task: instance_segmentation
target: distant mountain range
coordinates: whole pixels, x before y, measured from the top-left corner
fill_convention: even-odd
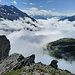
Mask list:
[[[47,17],[45,17],[41,15],[36,15],[32,16],[31,14],[32,17],[36,19],[40,19],[47,20]]]
[[[35,19],[31,17],[17,8],[15,6],[11,5],[10,6],[4,5],[0,5],[0,30],[8,31],[12,31],[24,29],[31,30],[29,31],[37,30],[41,27],[38,26],[40,26]]]
[[[46,15],[47,16],[41,15],[29,15],[36,19],[41,19],[46,20],[54,17],[58,17],[60,19],[66,18],[68,16],[58,16]]]
[[[55,17],[59,18],[59,21],[63,20],[61,21],[63,21],[67,19],[69,20],[67,21],[75,21],[75,15],[71,16],[58,16],[46,15],[29,15],[36,19],[41,19],[45,20]]]
[[[71,16],[58,16],[46,15],[47,16],[41,15],[31,15],[33,18],[37,19],[41,19],[46,20],[54,17],[58,17],[60,22],[62,20],[63,21],[67,19],[67,20],[73,22],[71,21],[75,21],[75,15]]]
[[[68,19],[68,21],[75,21],[75,14],[74,16],[66,17],[62,19],[59,20],[64,20]]]
[[[34,18],[37,19],[41,19],[46,20],[54,17],[58,17],[60,20],[58,21],[63,20],[63,21],[67,19],[69,20],[67,21],[75,21],[75,15],[71,16],[56,16],[46,15],[48,16],[40,15],[33,15],[35,16],[30,15]]]

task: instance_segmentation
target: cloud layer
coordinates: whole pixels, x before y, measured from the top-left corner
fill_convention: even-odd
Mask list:
[[[51,15],[52,16],[70,16],[75,15],[75,13],[70,14],[72,13],[65,14],[57,12],[54,12],[50,10],[46,11],[48,10],[38,10],[38,8],[33,7],[31,8],[27,9],[29,10],[22,10],[22,11],[27,13],[29,15],[34,15],[32,16],[36,15],[40,15],[49,16]],[[33,5],[32,2],[31,5]],[[55,8],[52,9],[55,10]],[[42,7],[44,6],[39,6]]]
[[[75,34],[73,33],[75,33],[75,29],[74,24],[75,26],[75,21],[71,22],[67,20],[63,21],[57,21],[60,19],[56,18],[50,18],[52,19],[44,20],[38,20],[39,24],[43,25],[43,28],[41,30],[37,31],[29,31],[22,29],[19,31],[15,31],[7,34],[5,33],[5,34],[10,41],[11,47],[10,54],[14,53],[18,53],[22,54],[26,57],[32,55],[30,54],[34,54],[36,55],[35,62],[39,62],[41,61],[43,63],[48,65],[51,61],[52,60],[56,58],[53,58],[48,55],[47,56],[47,51],[44,51],[45,48],[46,50],[46,44],[53,41],[57,40],[61,38],[67,38],[65,37],[71,38],[75,38]],[[24,20],[20,21],[21,20],[11,22],[7,20],[5,21],[3,21],[3,23],[0,23],[1,24],[0,27],[0,28],[3,27],[5,28],[5,26],[10,29],[15,28],[19,28],[17,27],[21,28],[23,27],[22,22]],[[75,67],[75,62],[70,63],[62,59],[57,61],[59,61],[58,66],[60,67],[58,68],[67,69],[73,73],[75,73],[74,69]],[[3,32],[0,30],[0,34],[2,34],[3,36],[4,32]],[[7,25],[4,24],[7,23]]]
[[[25,20],[21,18],[18,19],[16,20],[11,21],[12,20],[2,19],[3,21],[0,21],[0,31],[5,31],[5,32],[13,32],[13,31],[27,30],[28,29],[28,30],[32,30],[35,31],[35,30],[39,30],[42,26],[39,25],[38,23],[32,21],[30,18],[27,17],[25,17]],[[27,22],[29,22],[28,24]],[[34,25],[36,25],[34,26]],[[37,26],[35,27],[35,26]]]

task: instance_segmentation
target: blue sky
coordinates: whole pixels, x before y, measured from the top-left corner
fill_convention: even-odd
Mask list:
[[[26,9],[25,10],[30,8],[34,8],[34,7],[39,9],[37,10],[48,10],[46,11],[50,10],[54,12],[67,13],[75,13],[75,0],[0,0],[0,4],[6,5],[4,4],[9,5],[13,5],[19,8],[20,9],[24,9],[22,10]]]

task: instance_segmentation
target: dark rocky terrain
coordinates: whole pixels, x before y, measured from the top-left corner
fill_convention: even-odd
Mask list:
[[[10,49],[10,41],[6,38],[7,37],[3,35],[1,36],[0,37],[0,61],[6,58],[7,57],[8,57]]]
[[[75,60],[75,39],[71,38],[62,38],[64,39],[60,39],[58,40],[47,44],[47,50],[49,51],[49,55],[54,56],[52,57],[63,58],[67,60],[72,60],[70,61]]]
[[[12,5],[9,6],[5,5],[0,5],[0,18],[2,18],[10,20],[15,20],[19,19],[19,17],[23,18],[24,20],[24,17],[28,17],[29,18],[33,21],[37,21],[35,19],[29,16],[25,13],[19,10],[19,9]]]
[[[0,75],[75,75],[73,74],[67,70],[63,70],[59,69],[57,64],[57,60],[53,60],[50,65],[46,65],[41,63],[42,62],[36,63],[35,64],[35,59],[34,61],[35,55],[32,55],[26,58],[25,59],[22,55],[15,53],[17,54],[13,54],[8,57],[9,58],[4,59],[4,60],[0,65]]]
[[[9,56],[1,62],[0,67],[0,74],[5,74],[3,73],[9,72],[13,70],[19,69],[24,66],[28,66],[33,63],[34,63],[34,61],[35,55],[29,56],[31,57],[23,58],[25,57],[20,54],[15,53]]]

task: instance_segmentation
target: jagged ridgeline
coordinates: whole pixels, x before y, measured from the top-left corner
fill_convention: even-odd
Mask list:
[[[60,39],[58,40],[47,44],[47,50],[49,51],[49,55],[55,57],[59,58],[63,58],[67,60],[75,60],[75,39],[71,38],[62,38],[64,39]]]
[[[75,21],[75,15],[68,17],[66,17],[59,20],[63,20],[61,21],[68,19],[66,20],[73,22],[71,21]]]

